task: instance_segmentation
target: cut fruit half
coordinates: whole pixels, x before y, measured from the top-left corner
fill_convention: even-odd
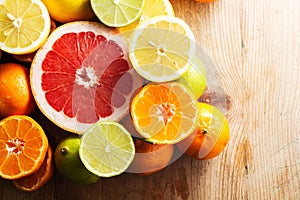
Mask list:
[[[183,84],[175,82],[167,82],[169,83],[150,84],[146,85],[133,99],[131,107],[131,114],[135,128],[147,141],[159,144],[174,144],[182,140],[191,134],[195,129],[197,125],[197,118],[198,116],[196,100],[194,95]]]
[[[44,160],[46,153],[48,149],[48,141],[46,136],[43,130],[36,121],[29,117],[22,115],[14,115],[3,119],[0,123],[0,177],[8,179],[17,179],[36,172],[41,166]]]
[[[124,27],[122,27],[118,28],[119,31],[125,34],[128,32],[132,31],[142,22],[148,19],[149,18],[162,15],[168,15],[173,16],[175,15],[174,12],[172,5],[169,0],[145,0],[145,3],[144,8],[140,17],[138,20]]]
[[[53,153],[51,148],[49,145],[47,153],[42,165],[37,172],[32,174],[28,176],[26,176],[20,179],[14,180],[13,182],[16,188],[23,191],[30,192],[34,191],[40,188],[46,184],[50,179],[52,176],[54,171],[53,160]]]
[[[196,45],[193,34],[189,26],[182,20],[173,16],[158,16],[149,19],[140,24],[132,34],[130,41],[129,56],[133,66],[139,74],[150,81],[161,82],[171,81],[177,79],[187,70],[191,63],[191,61],[194,56],[196,49]]]
[[[129,166],[133,160],[135,153],[134,142],[130,134],[121,124],[114,122],[98,122],[91,127],[88,131],[84,133],[81,139],[81,143],[79,153],[81,159],[86,168],[93,173],[101,177],[110,177],[118,175],[124,172]]]
[[[137,20],[140,16],[142,12],[144,5],[144,0],[91,0],[91,5],[94,12],[100,21],[106,25],[112,27],[120,27],[128,25]]]
[[[127,51],[127,45],[121,36],[116,34],[113,29],[110,29],[99,23],[93,22],[72,22],[61,26],[55,30],[49,37],[47,41],[36,54],[32,64],[30,77],[33,94],[40,110],[53,122],[60,127],[71,132],[77,133],[81,133],[88,129],[94,123],[100,121],[118,121],[128,113],[131,97],[136,89],[140,88],[143,80],[132,68],[126,53]]]
[[[9,53],[14,54],[25,54],[33,52],[39,48],[46,40],[49,34],[50,30],[50,17],[47,9],[43,2],[39,0],[2,0],[0,3],[0,49]]]

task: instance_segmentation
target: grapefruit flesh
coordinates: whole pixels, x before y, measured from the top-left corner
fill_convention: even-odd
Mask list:
[[[98,23],[90,22],[75,22],[64,25],[53,33],[49,38],[45,45],[37,54],[33,63],[31,76],[34,95],[42,112],[56,124],[65,129],[74,132],[81,132],[85,130],[92,124],[98,121],[107,120],[118,121],[128,113],[129,101],[131,96],[137,85],[141,84],[141,78],[134,72],[126,55],[126,44],[122,43],[120,36],[114,35],[111,29],[106,28]],[[77,25],[81,25],[81,29],[73,30]]]

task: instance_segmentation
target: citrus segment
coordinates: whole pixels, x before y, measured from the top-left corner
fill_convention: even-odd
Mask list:
[[[50,146],[49,145],[47,153],[42,165],[37,172],[19,179],[13,181],[14,184],[16,188],[18,188],[20,190],[29,192],[34,191],[40,188],[46,184],[49,181],[53,174],[54,170],[52,155],[52,150]]]
[[[180,141],[192,133],[196,127],[197,123],[197,110],[196,101],[193,95],[182,84],[175,82],[168,82],[170,83],[153,84],[149,84],[143,87],[143,88],[133,99],[131,107],[131,114],[135,128],[139,133],[149,141],[153,143],[164,144],[173,144]]]
[[[31,85],[34,96],[38,105],[42,111],[49,119],[62,128],[72,132],[80,133],[84,131],[92,124],[98,121],[118,121],[128,113],[129,104],[130,98],[133,93],[141,84],[141,79],[132,68],[126,54],[127,47],[121,36],[115,34],[113,30],[105,27],[99,23],[93,22],[73,22],[61,26],[52,33],[45,44],[37,53],[31,67]]]
[[[151,17],[163,15],[169,15],[174,16],[174,11],[172,5],[169,0],[145,0],[145,4],[141,15],[139,19],[136,21],[126,26],[118,28],[118,30],[122,32],[123,33],[127,31],[133,30],[142,22],[146,20]]]
[[[101,177],[109,177],[118,175],[124,172],[128,167],[132,161],[134,157],[135,153],[134,143],[132,138],[130,134],[121,124],[114,122],[98,122],[91,127],[88,131],[84,133],[81,139],[81,144],[79,154],[82,161],[85,166],[89,170],[93,173]]]
[[[6,118],[0,121],[0,176],[7,179],[15,179],[20,178],[35,172],[39,169],[42,164],[46,154],[48,147],[48,141],[46,136],[43,130],[32,118],[25,116],[18,115],[14,115]]]
[[[92,8],[99,20],[105,24],[105,25],[113,27],[120,27],[125,26],[137,20],[140,16],[142,12],[144,5],[144,0],[91,0],[91,4]]]
[[[30,53],[38,49],[45,41],[50,31],[50,19],[49,14],[45,5],[39,0],[4,0],[0,2],[0,23],[1,27],[0,32],[0,49],[9,53],[16,54],[23,54]]]
[[[195,53],[196,45],[194,40],[194,36],[189,26],[182,20],[173,16],[157,16],[149,19],[140,24],[132,34],[130,39],[129,56],[132,63],[137,72],[145,78],[151,81],[160,82],[171,81],[180,77],[188,68]]]

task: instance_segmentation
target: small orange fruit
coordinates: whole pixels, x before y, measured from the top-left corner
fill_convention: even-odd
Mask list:
[[[127,172],[136,173],[143,175],[149,175],[159,171],[165,168],[170,162],[172,158],[174,151],[174,145],[168,144],[152,144],[139,139],[134,140],[136,152],[133,161],[127,170]]]
[[[14,115],[4,119],[0,121],[0,177],[7,179],[16,179],[21,178],[36,172],[41,166],[44,160],[48,147],[48,141],[46,136],[43,130],[37,122],[31,118],[27,116],[23,115]]]
[[[30,114],[35,109],[35,103],[31,91],[29,79],[29,70],[25,67],[19,64],[11,63],[0,64],[0,118],[6,117],[10,115],[25,115]]]
[[[189,155],[197,159],[201,159],[203,160],[210,159],[216,156],[223,151],[229,140],[230,136],[230,131],[227,119],[225,118],[224,114],[215,107],[209,104],[203,103],[198,103],[198,108],[199,116],[198,127],[195,132],[185,139],[177,144],[178,148],[187,155]]]
[[[23,178],[18,179],[13,181],[14,184],[16,188],[18,188],[20,190],[29,192],[34,191],[40,188],[46,184],[50,179],[52,176],[54,171],[53,160],[53,155],[51,147],[49,145],[47,153],[42,165],[37,172]]]

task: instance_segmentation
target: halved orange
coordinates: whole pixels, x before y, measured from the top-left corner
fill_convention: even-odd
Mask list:
[[[53,160],[53,155],[51,147],[49,145],[47,153],[42,165],[37,172],[25,177],[13,181],[14,184],[16,188],[18,188],[20,190],[29,192],[34,191],[40,188],[46,184],[50,179],[52,176],[54,171]]]
[[[21,115],[14,115],[3,119],[0,123],[0,177],[7,179],[17,179],[36,172],[41,166],[45,157],[48,147],[48,141],[46,136],[43,130],[37,122],[31,118],[27,116]]]
[[[198,115],[195,97],[183,84],[176,82],[169,82],[165,83],[152,83],[145,86],[142,89],[133,99],[131,107],[131,114],[135,128],[139,133],[149,141],[153,143],[164,144],[173,144],[182,140],[191,134],[196,129]]]

